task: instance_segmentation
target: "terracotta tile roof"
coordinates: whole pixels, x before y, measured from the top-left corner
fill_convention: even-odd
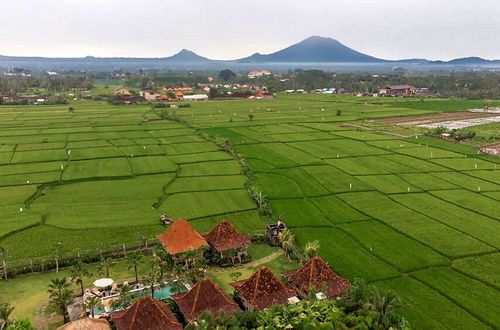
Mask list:
[[[208,244],[204,238],[190,226],[187,220],[183,219],[178,219],[171,224],[165,231],[165,232],[156,236],[161,242],[169,254],[173,255],[188,251],[191,249],[195,250],[203,246],[208,246]]]
[[[172,312],[164,302],[156,301],[150,296],[139,298],[129,309],[111,313],[110,315],[114,323],[117,330],[157,329],[174,330],[179,330],[183,328]]]
[[[291,285],[295,287],[306,295],[309,295],[311,286],[315,287],[317,292],[323,291],[323,283],[325,283],[327,288],[327,292],[322,292],[329,298],[334,298],[340,296],[346,292],[351,286],[349,282],[335,273],[326,263],[321,257],[315,257],[311,259],[301,267],[295,270],[290,271],[283,274],[289,283]]]
[[[111,326],[107,320],[103,319],[83,318],[85,319],[80,319],[67,323],[62,326],[57,328],[57,330],[111,330]]]
[[[230,315],[234,311],[239,311],[241,310],[237,304],[209,278],[199,281],[187,292],[171,296],[170,298],[173,299],[178,306],[185,319],[189,322],[197,318],[202,313],[205,311],[209,311],[213,317],[217,317],[220,310],[225,310],[226,315]]]
[[[252,244],[249,238],[243,235],[237,231],[237,229],[232,226],[230,222],[226,220],[222,220],[209,232],[203,235],[206,240],[213,248],[219,252],[226,251],[233,248],[238,249]]]
[[[271,307],[273,305],[283,305],[288,304],[288,298],[295,297],[296,293],[294,290],[286,286],[272,273],[270,269],[264,266],[258,270],[248,279],[230,283],[230,285],[234,287],[239,296],[245,300],[247,304],[255,309],[260,310]]]

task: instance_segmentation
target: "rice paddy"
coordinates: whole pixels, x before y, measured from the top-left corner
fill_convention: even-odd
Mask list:
[[[280,215],[295,235],[299,245],[315,240],[320,240],[320,253],[338,273],[350,280],[360,277],[397,292],[406,302],[404,313],[414,328],[459,329],[497,328],[500,322],[494,308],[500,300],[498,258],[500,251],[498,158],[479,153],[472,147],[423,136],[401,136],[388,132],[361,130],[345,122],[363,125],[364,119],[424,114],[456,110],[466,106],[455,100],[418,101],[390,99],[371,102],[349,97],[314,95],[279,95],[275,100],[199,102],[175,112],[180,121],[162,120],[147,106],[113,106],[97,102],[74,103],[75,113],[69,113],[66,107],[0,107],[0,244],[9,254],[8,264],[21,263],[29,258],[49,259],[53,254],[53,243],[61,242],[66,255],[121,244],[139,244],[143,237],[151,237],[164,230],[157,219],[161,213],[189,219],[196,230],[205,231],[225,217],[243,232],[263,231],[266,218],[260,216],[246,189],[247,178],[238,162],[212,142],[204,139],[198,132],[220,141],[226,138],[247,162],[257,185],[267,197],[275,218]]]

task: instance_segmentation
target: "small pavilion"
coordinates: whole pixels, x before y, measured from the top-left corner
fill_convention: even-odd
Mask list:
[[[117,330],[157,329],[172,330],[180,330],[184,328],[181,325],[166,303],[154,300],[151,296],[146,296],[141,298],[140,298],[131,306],[127,309],[111,313],[110,316]]]
[[[268,308],[274,305],[285,305],[297,301],[296,292],[292,289],[288,287],[272,273],[270,269],[265,266],[256,271],[250,278],[230,283],[234,288],[239,297],[241,298],[246,308],[250,309],[261,310]]]
[[[221,259],[227,258],[231,258],[234,265],[237,262],[241,263],[241,260],[248,255],[246,250],[247,246],[251,245],[252,243],[248,237],[243,235],[227,220],[222,220],[209,232],[203,235],[212,248],[220,254]],[[235,254],[231,254],[231,251],[235,251]]]
[[[314,257],[298,269],[283,273],[289,285],[296,289],[301,297],[307,299],[311,292],[311,288],[314,287],[317,293],[322,293],[326,298],[331,299],[341,296],[348,291],[351,286],[349,282],[334,272],[321,257]]]
[[[235,311],[241,311],[240,307],[219,287],[210,279],[206,278],[197,282],[189,291],[171,296],[170,297],[177,305],[186,322],[190,322],[196,319],[201,314],[207,310],[214,318],[218,317],[220,309],[225,311],[226,315],[230,315]]]

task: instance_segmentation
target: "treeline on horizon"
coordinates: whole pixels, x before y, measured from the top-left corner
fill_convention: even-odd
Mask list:
[[[0,96],[12,96],[32,92],[48,96],[55,93],[70,92],[76,90],[91,90],[96,84],[121,85],[133,89],[151,88],[160,89],[164,87],[195,87],[209,83],[207,77],[214,77],[212,84],[224,85],[229,84],[249,84],[261,86],[266,86],[269,92],[276,92],[301,89],[308,90],[334,87],[337,91],[341,90],[354,93],[376,93],[385,86],[407,84],[417,88],[428,88],[432,95],[444,97],[457,97],[471,99],[500,99],[500,75],[495,72],[446,73],[440,74],[393,73],[387,74],[357,73],[334,73],[317,70],[296,70],[291,72],[251,79],[245,74],[223,75],[218,72],[198,72],[182,73],[170,72],[166,73],[156,72],[125,73],[121,74],[107,72],[97,73],[74,73],[66,75],[45,77],[25,76],[8,76],[0,77]]]

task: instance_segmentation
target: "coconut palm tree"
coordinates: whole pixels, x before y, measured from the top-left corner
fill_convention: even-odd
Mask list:
[[[59,260],[61,256],[62,245],[63,244],[59,242],[55,242],[54,244],[53,242],[54,252],[54,258],[56,265],[56,273],[58,273],[59,267]]]
[[[308,260],[318,255],[320,245],[318,240],[314,240],[316,241],[308,242],[306,243],[304,247],[304,253],[306,260]]]
[[[85,264],[80,260],[78,260],[78,262],[72,267],[70,281],[78,283],[76,284],[80,284],[82,297],[84,293],[84,287],[83,282],[83,278],[92,276],[92,275],[89,270],[87,265]]]
[[[90,310],[91,317],[94,318],[94,309],[101,306],[101,299],[97,297],[93,296],[92,296],[88,298],[87,298],[83,304],[83,307],[86,309]]]
[[[128,254],[127,257],[127,263],[129,264],[128,268],[129,270],[133,268],[134,269],[135,277],[135,281],[137,284],[138,280],[138,267],[142,262],[142,257],[143,257],[142,253],[138,252],[139,251],[135,251],[133,252]]]
[[[107,258],[101,257],[101,258],[98,265],[98,272],[101,274],[107,275],[105,276],[109,278],[112,268],[116,263],[112,258],[108,257]]]
[[[2,265],[5,279],[9,279],[8,278],[6,263],[6,257],[7,253],[5,249],[1,247],[0,248],[0,260],[2,261]]]
[[[69,322],[69,318],[67,308],[74,300],[74,296],[72,291],[66,288],[59,291],[52,293],[49,300],[49,308],[54,311],[59,312],[63,317],[65,323]]]
[[[278,237],[279,241],[287,256],[290,261],[290,253],[292,250],[294,246],[294,237],[288,229],[286,229],[279,233]]]
[[[143,280],[146,284],[150,285],[151,291],[151,295],[153,298],[154,300],[154,295],[155,285],[159,284],[160,280],[160,274],[155,270],[151,270],[150,272],[145,275],[144,274]]]
[[[56,279],[52,279],[48,286],[48,288],[47,292],[48,292],[50,297],[55,296],[59,294],[70,286],[70,283],[68,283],[66,278],[54,278]]]
[[[124,309],[130,306],[133,302],[133,298],[131,294],[130,293],[131,287],[128,285],[122,285],[118,290],[119,298],[111,302],[111,305],[113,308]]]

